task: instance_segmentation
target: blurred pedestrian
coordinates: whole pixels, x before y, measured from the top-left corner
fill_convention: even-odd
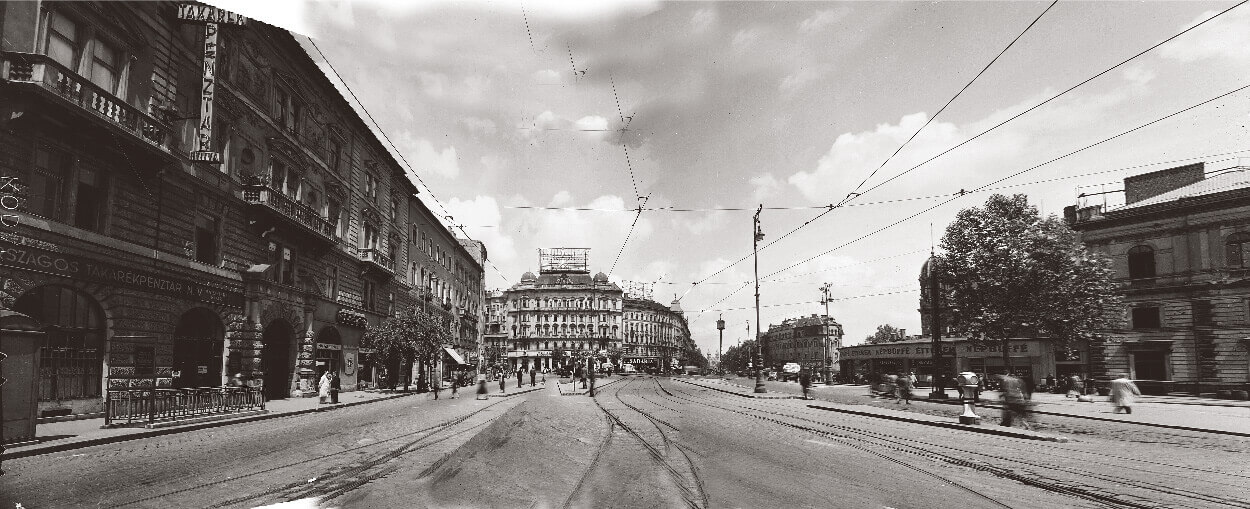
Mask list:
[[[337,372],[330,371],[329,373],[331,377],[330,386],[330,402],[333,404],[339,404],[338,398],[341,387],[341,382]]]
[[[478,386],[476,399],[487,399],[487,375],[484,373],[479,373],[477,376]]]
[[[1052,374],[1048,374],[1045,380],[1046,385],[1048,389],[1053,391],[1056,386],[1056,377]]]
[[[902,401],[906,401],[906,404],[910,404],[910,399],[911,399],[914,386],[914,383],[910,375],[905,374],[898,377],[897,382],[896,404]]]
[[[805,400],[813,399],[810,394],[810,387],[812,382],[810,372],[805,370],[800,373],[799,380],[802,390],[802,395]]]
[[[1021,379],[1009,374],[1005,374],[1000,376],[1000,387],[1003,406],[1001,425],[1010,427],[1017,418],[1025,429],[1031,429],[1028,420],[1029,408],[1029,401],[1025,394],[1024,383]]]
[[[885,397],[890,398],[897,399],[897,393],[898,375],[890,374],[886,375],[885,388]]]
[[[458,390],[458,388],[461,384],[463,378],[462,374],[453,377],[451,391],[451,399],[456,399]]]
[[[500,392],[502,393],[505,392],[506,388],[506,386],[505,388],[507,378],[504,376],[502,376],[502,372],[498,379]]]
[[[1123,374],[1118,378],[1110,382],[1110,392],[1111,401],[1114,407],[1114,413],[1118,413],[1122,409],[1128,414],[1132,413],[1132,406],[1136,397],[1141,395],[1139,388],[1128,378],[1128,374]]]
[[[518,368],[517,373],[516,372],[517,376],[518,390],[519,389],[521,388],[523,384],[524,370],[523,368]]]
[[[319,404],[326,404],[330,395],[330,390],[331,384],[330,377],[330,373],[328,370],[324,372],[319,381],[318,387],[319,393]]]
[[[438,400],[441,390],[441,381],[437,379],[432,381],[432,389],[434,396],[434,400]]]
[[[537,369],[533,368],[531,368],[530,373],[531,387],[536,387],[537,379]]]
[[[1081,395],[1082,381],[1080,375],[1074,374],[1068,378],[1068,386],[1066,396],[1067,398],[1078,397]]]

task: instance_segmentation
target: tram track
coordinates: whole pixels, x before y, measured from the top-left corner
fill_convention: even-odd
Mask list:
[[[961,448],[944,444],[937,444],[916,439],[813,419],[793,414],[793,408],[776,402],[760,400],[734,409],[708,403],[703,397],[678,389],[674,389],[680,396],[668,390],[663,391],[677,403],[693,403],[769,421],[788,427],[901,452],[976,469],[1051,491],[1065,494],[1104,504],[1111,507],[1151,508],[1160,506],[1154,501],[1159,494],[1181,499],[1176,504],[1195,501],[1213,504],[1217,507],[1250,507],[1250,502],[1242,500],[1162,485],[1149,480],[1131,479],[1081,469],[1067,468]],[[1099,487],[1084,485],[1081,480],[1097,480],[1112,485],[1128,486],[1147,495],[1107,495]],[[1158,478],[1177,474],[1174,472],[1161,472],[1129,467]],[[1069,480],[1052,479],[1039,473],[1047,470],[1064,474]],[[1127,468],[1121,463],[1103,462],[1097,463],[1118,469]],[[1201,478],[1188,479],[1237,487],[1241,485],[1216,482]],[[1036,470],[1023,473],[1015,471],[1018,465],[1024,465]],[[1078,449],[1060,448],[1071,452],[1083,452]],[[989,465],[986,460],[992,460],[1000,465]],[[1194,469],[1194,471],[1211,472],[1207,469]],[[789,422],[779,417],[803,422]],[[1053,454],[1037,448],[1043,454]],[[1232,473],[1231,477],[1246,477]]]
[[[398,440],[411,439],[391,449],[380,452],[337,471],[320,474],[312,480],[295,481],[260,492],[240,496],[220,502],[205,504],[210,507],[235,507],[276,495],[283,500],[294,500],[319,496],[323,500],[331,500],[372,481],[393,473],[396,466],[386,464],[404,455],[426,449],[489,424],[491,420],[465,425],[470,419],[509,401],[500,400],[468,413],[419,429],[311,458],[306,458],[190,486],[111,505],[99,505],[103,507],[126,507],[140,505],[162,499],[240,482],[259,475],[308,467],[310,463],[354,452],[375,450],[381,447],[393,447]]]

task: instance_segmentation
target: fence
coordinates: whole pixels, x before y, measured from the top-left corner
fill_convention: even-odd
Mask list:
[[[235,413],[256,410],[264,410],[266,400],[260,387],[205,387],[200,388],[166,389],[135,389],[109,390],[106,399],[106,425],[121,423],[131,424],[136,422],[145,423],[183,418]]]

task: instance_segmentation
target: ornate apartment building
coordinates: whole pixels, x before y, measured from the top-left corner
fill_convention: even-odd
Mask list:
[[[1114,317],[1117,326],[1102,341],[1090,346],[1090,369],[1097,378],[1112,377],[1125,373],[1137,380],[1144,390],[1210,392],[1222,390],[1245,390],[1250,380],[1250,168],[1237,167],[1209,173],[1202,162],[1125,178],[1125,206],[1105,211],[1099,206],[1065,208],[1066,218],[1088,247],[1112,257],[1124,306]]]
[[[405,172],[290,32],[203,6],[182,7],[172,2],[29,2],[0,3],[0,177],[10,193],[0,231],[0,309],[30,316],[41,323],[45,338],[37,375],[39,409],[44,415],[100,413],[109,390],[218,386],[234,381],[262,389],[268,398],[312,395],[319,370],[337,370],[347,391],[372,383],[378,370],[361,338],[367,326],[421,307],[441,314],[457,341],[448,348],[472,359],[481,338],[484,245],[455,238],[423,203]],[[206,28],[204,18],[223,22]]]
[[[811,316],[786,319],[779,325],[770,324],[768,330],[762,337],[762,348],[766,366],[779,366],[789,363],[795,363],[822,371],[828,356],[834,372],[840,370],[836,352],[841,346],[843,334],[842,326],[830,316],[812,314]],[[826,334],[829,341],[826,345]]]
[[[641,371],[665,373],[681,369],[693,355],[695,348],[684,312],[676,298],[668,307],[641,295],[636,297],[626,293],[624,313],[625,334],[623,348],[623,362],[632,364]]]

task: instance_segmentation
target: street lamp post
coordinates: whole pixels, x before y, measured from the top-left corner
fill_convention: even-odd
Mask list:
[[[832,366],[831,343],[829,325],[830,318],[828,306],[831,301],[830,295],[831,283],[826,283],[820,287],[822,294],[822,302],[825,307],[825,315],[823,320],[824,342],[824,376],[826,385],[833,385],[831,373]]]
[[[756,325],[757,335],[760,330],[760,299],[758,273],[758,244],[764,237],[760,223],[760,214],[762,211],[762,203],[757,210],[754,216],[753,254],[754,262],[755,288],[755,303]],[[754,390],[755,393],[765,393],[766,391],[764,380],[762,347],[761,341],[757,336],[756,346],[757,369],[756,374],[756,384]]]

